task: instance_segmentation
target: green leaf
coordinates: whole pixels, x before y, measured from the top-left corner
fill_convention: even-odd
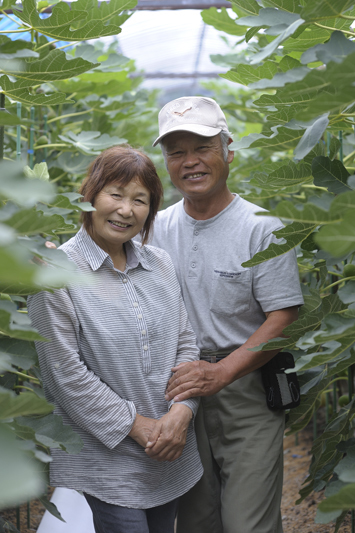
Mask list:
[[[299,406],[291,410],[289,414],[288,427],[292,429],[292,432],[300,430],[307,425],[310,420],[312,416],[317,399],[323,391],[327,389],[329,385],[330,379],[325,378],[321,381],[306,395],[302,397],[301,402]]]
[[[39,500],[48,512],[49,512],[58,519],[62,521],[63,522],[65,522],[55,504],[50,501],[45,497],[44,496],[40,498],[39,499]]]
[[[9,113],[8,111],[0,110],[0,126],[13,126],[17,125],[21,123],[20,119],[16,116]]]
[[[254,133],[242,138],[240,141],[235,141],[229,145],[229,150],[239,150],[247,148],[262,148],[266,150],[270,150],[271,152],[288,150],[294,148],[299,140],[303,137],[301,131],[294,130],[284,127],[276,127],[271,127],[272,134],[269,136],[262,134]]]
[[[321,61],[326,64],[332,61],[340,64],[346,56],[355,51],[355,43],[344,36],[343,32],[337,31],[332,33],[329,41],[324,44],[319,44],[309,49],[302,54],[301,61],[304,64],[312,63],[317,61]]]
[[[331,139],[329,147],[329,153],[328,155],[331,160],[333,160],[336,156],[340,148],[341,144],[339,140],[336,137],[332,136]]]
[[[347,180],[350,175],[342,163],[338,160],[331,160],[327,157],[319,156],[314,158],[312,164],[312,172],[315,185],[322,187],[326,187],[328,191],[337,194],[345,192],[350,192],[351,188],[347,184]]]
[[[350,304],[355,302],[355,280],[350,280],[342,287],[338,291],[338,295],[341,300],[344,304]]]
[[[50,51],[44,58],[27,62],[23,62],[20,68],[9,68],[3,71],[5,75],[17,77],[18,83],[18,87],[27,87],[32,84],[66,79],[79,75],[93,68],[98,65],[87,61],[79,57],[78,58],[68,59],[64,51],[56,49]]]
[[[72,430],[70,426],[64,424],[61,416],[50,414],[40,418],[36,417],[20,417],[16,419],[15,431],[18,437],[23,438],[35,438],[39,443],[51,448],[59,448],[70,454],[78,454],[83,446],[82,440],[78,434]]]
[[[53,8],[51,16],[45,19],[41,19],[37,10],[35,0],[25,0],[22,12],[17,8],[13,10],[19,18],[33,29],[43,34],[59,40],[70,41],[76,41],[92,39],[112,35],[117,35],[121,30],[120,26],[128,17],[128,15],[118,15],[125,10],[132,9],[136,4],[136,0],[113,0],[101,3],[99,7],[97,1],[88,6],[87,0],[79,0],[70,6],[63,2],[56,4]],[[79,26],[76,30],[75,27],[79,22]]]
[[[73,208],[77,210],[88,212],[95,211],[95,209],[90,202],[78,202],[79,199],[83,198],[83,196],[77,193],[64,193],[57,196],[54,202],[49,205],[72,210]]]
[[[302,80],[306,76],[310,69],[301,66],[297,68],[289,70],[285,72],[277,73],[275,75],[272,79],[262,79],[259,81],[250,84],[250,88],[255,89],[261,89],[272,88],[283,87],[287,84],[296,82]]]
[[[222,8],[219,12],[214,6],[210,8],[202,11],[201,14],[202,18],[205,23],[214,27],[219,31],[223,31],[231,35],[235,35],[240,36],[245,34],[245,29],[238,26],[232,18],[228,14],[226,8]]]
[[[55,193],[54,185],[37,179],[29,179],[24,176],[22,164],[18,162],[1,161],[0,164],[0,195],[20,205],[27,206],[33,205],[39,201],[49,202],[54,197]]]
[[[340,355],[345,353],[346,359],[350,359],[350,355],[347,351],[354,343],[354,339],[351,334],[350,336],[345,336],[341,338],[341,342],[337,341],[328,341],[323,344],[322,352],[316,352],[308,354],[299,358],[296,362],[294,371],[298,372],[307,370],[318,367],[318,366],[332,362]],[[354,355],[349,362],[349,366],[354,359]]]
[[[335,511],[340,510],[344,510],[355,509],[355,483],[352,483],[341,489],[338,493],[322,501],[319,505],[319,509],[323,512],[329,513]]]
[[[272,79],[276,73],[278,68],[276,63],[272,61],[266,61],[263,65],[256,67],[252,67],[251,65],[247,65],[241,64],[236,67],[225,74],[221,74],[220,77],[224,78],[233,82],[240,83],[244,85],[248,85],[262,79]]]
[[[320,20],[338,16],[354,4],[353,0],[336,0],[332,1],[326,0],[315,0],[307,3],[306,7],[302,10],[301,15],[307,22]]]
[[[302,53],[306,51],[311,47],[317,44],[324,43],[330,37],[332,30],[328,30],[311,25],[311,26],[305,28],[301,27],[302,33],[295,38],[295,35],[292,36],[283,43],[284,49],[284,53]]]
[[[345,483],[355,483],[355,446],[352,446],[346,449],[346,456],[340,462],[334,470],[338,474],[339,480]]]
[[[294,151],[294,157],[299,160],[304,158],[314,147],[319,141],[322,137],[324,132],[329,124],[328,114],[324,114],[314,121],[306,130]]]
[[[320,208],[310,203],[303,204],[295,206],[291,201],[284,200],[278,203],[275,209],[271,210],[268,212],[260,212],[259,215],[264,216],[274,216],[282,219],[286,221],[299,222],[307,224],[312,224],[315,226],[322,224],[340,221],[342,217],[338,216],[338,219],[334,219],[328,211]]]
[[[354,334],[355,330],[355,319],[343,317],[335,314],[330,314],[323,318],[321,330],[307,333],[297,344],[301,349],[305,349],[331,341],[337,341],[350,336]]]
[[[337,224],[322,227],[315,237],[316,241],[322,249],[330,253],[334,257],[340,257],[354,251],[355,249],[355,236],[354,215],[354,211],[348,211],[344,216],[343,221]]]
[[[9,357],[11,364],[19,367],[25,370],[29,370],[37,361],[37,356],[36,351],[33,346],[30,342],[16,339],[4,338],[0,338],[0,353],[5,354]]]
[[[24,173],[26,177],[31,178],[37,178],[41,180],[48,181],[50,176],[49,175],[47,164],[46,162],[41,162],[43,163],[35,164],[33,169],[32,169],[28,166],[24,166]]]
[[[0,334],[7,335],[12,338],[27,340],[46,340],[35,329],[31,327],[31,322],[28,315],[17,312],[17,308],[14,303],[7,301],[0,301]]]
[[[62,152],[59,156],[57,160],[57,164],[66,172],[76,175],[81,175],[87,172],[88,165],[92,162],[93,158],[80,153],[81,154],[74,154],[67,152]]]
[[[251,267],[284,254],[294,248],[306,238],[309,234],[313,232],[316,226],[313,224],[306,224],[298,222],[295,222],[279,230],[272,232],[277,238],[286,240],[286,243],[280,244],[271,243],[267,249],[254,255],[253,258],[241,264],[245,268]]]
[[[265,189],[279,191],[286,187],[292,186],[312,181],[311,169],[310,165],[303,162],[297,164],[292,161],[288,161],[269,174],[258,172],[254,174],[250,182],[251,184]]]
[[[34,235],[38,233],[42,233],[51,235],[55,235],[55,231],[61,230],[72,229],[76,227],[71,224],[66,224],[64,218],[59,215],[53,215],[49,216],[44,214],[34,208],[30,209],[23,209],[18,211],[6,220],[6,224],[16,230],[18,235]]]
[[[29,105],[56,105],[65,102],[67,97],[66,94],[58,92],[50,94],[33,94],[29,90],[29,88],[23,88],[23,81],[11,82],[7,76],[4,75],[0,77],[0,90],[8,97],[16,101]],[[66,102],[70,103],[73,102],[69,100]]]
[[[70,143],[82,152],[93,155],[98,154],[103,150],[112,146],[125,143],[127,139],[123,139],[116,137],[111,137],[106,134],[101,135],[100,132],[94,131],[83,131],[77,135],[72,132],[68,132],[66,136],[64,135],[59,135],[59,138],[65,142]]]
[[[281,44],[296,32],[297,29],[304,23],[303,19],[299,18],[291,24],[277,37],[271,42],[260,52],[254,55],[250,63],[253,64],[259,63],[271,55],[279,46]]]
[[[20,449],[18,443],[15,439],[13,433],[5,428],[1,423],[0,428],[0,467],[1,473],[0,496],[0,509],[4,509],[22,503],[38,496],[45,491],[46,483],[41,468]]]
[[[291,56],[287,55],[284,55],[279,64],[279,67],[283,72],[300,67],[301,65],[299,61]]]
[[[260,26],[264,26],[268,27],[285,25],[289,26],[300,19],[299,15],[295,13],[291,13],[280,9],[272,8],[261,8],[259,11],[257,16],[250,16],[237,19],[236,22],[239,25],[249,27]]]
[[[232,6],[236,6],[238,8],[243,12],[247,13],[248,14],[256,14],[260,11],[260,7],[256,0],[231,0]]]
[[[292,13],[296,13],[300,11],[301,9],[299,0],[263,0],[263,5],[266,7],[274,7],[282,10],[291,12]]]
[[[24,392],[17,395],[11,391],[0,387],[0,420],[4,420],[20,416],[37,415],[42,415],[50,413],[53,411],[54,406],[50,404],[45,400],[30,392]]]

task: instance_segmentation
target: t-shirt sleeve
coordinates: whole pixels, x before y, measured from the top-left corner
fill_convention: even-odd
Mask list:
[[[252,268],[253,282],[253,289],[254,295],[264,312],[269,312],[289,307],[303,305],[303,299],[300,284],[296,253],[295,248],[286,253],[258,265]],[[262,240],[255,253],[262,251],[267,249],[271,243],[280,244],[280,241],[272,232]]]

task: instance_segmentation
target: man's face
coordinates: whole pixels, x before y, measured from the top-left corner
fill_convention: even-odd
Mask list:
[[[224,160],[221,142],[219,134],[213,137],[204,137],[188,132],[179,131],[170,134],[165,138],[164,143],[166,154],[167,168],[172,182],[185,198],[198,199],[214,197],[226,189],[226,182],[229,171],[229,165],[232,161],[234,156],[234,152],[228,152],[228,156],[227,161]]]

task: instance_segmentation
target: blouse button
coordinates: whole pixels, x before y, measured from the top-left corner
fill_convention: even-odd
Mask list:
[[[148,346],[146,345],[144,345],[143,348],[145,351],[148,350]]]
[[[143,319],[142,314],[138,314],[137,317],[138,319],[142,319],[142,317]]]
[[[128,282],[127,278],[124,278],[123,281],[123,283],[127,283]]]
[[[136,302],[134,302],[133,305],[136,309],[138,307],[138,303]]]
[[[146,330],[142,330],[141,333],[142,335],[146,335]]]

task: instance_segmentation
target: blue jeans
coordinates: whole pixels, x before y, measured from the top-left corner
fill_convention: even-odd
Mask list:
[[[92,511],[93,515],[94,525],[96,533],[174,533],[174,523],[178,502],[178,498],[163,505],[147,509],[136,509],[123,507],[104,502],[86,493],[84,495]]]

